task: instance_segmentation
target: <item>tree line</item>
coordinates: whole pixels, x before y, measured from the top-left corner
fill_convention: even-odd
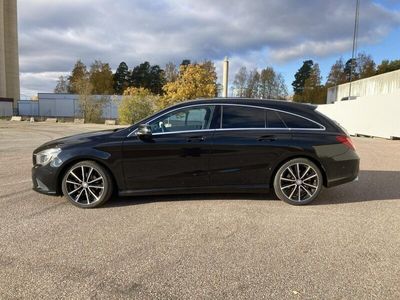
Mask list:
[[[378,66],[374,61],[371,56],[361,52],[355,59],[348,59],[345,64],[342,58],[338,59],[331,67],[325,83],[323,83],[319,64],[311,60],[305,60],[294,76],[294,81],[292,82],[293,92],[293,101],[298,102],[304,102],[318,104],[322,104],[326,103],[327,88],[348,82],[373,76],[400,69],[400,60],[383,60]],[[269,99],[285,100],[289,98],[287,88],[282,75],[271,67],[259,70],[255,69],[247,71],[246,67],[241,67],[235,74],[233,83],[232,94],[238,97]]]
[[[287,88],[282,75],[274,70],[273,67],[267,67],[258,71],[258,69],[254,69],[248,72],[246,67],[242,66],[235,75],[233,83],[232,92],[234,96],[239,97],[251,98],[272,99],[285,100],[288,95]]]
[[[76,62],[69,76],[61,76],[58,81],[54,93],[73,93],[79,95],[79,103],[83,118],[89,122],[97,122],[101,118],[103,105],[112,98],[106,95],[123,95],[122,101],[119,110],[120,122],[125,123],[135,122],[160,109],[184,100],[216,97],[218,93],[217,77],[214,64],[211,60],[198,63],[186,59],[178,66],[170,61],[163,70],[157,65],[152,65],[146,61],[134,67],[130,70],[125,62],[120,63],[114,74],[108,63],[104,63],[98,60],[94,61],[89,68],[80,60]],[[99,100],[92,95],[103,95]]]
[[[400,60],[383,60],[378,66],[370,55],[361,52],[355,59],[348,59],[345,64],[342,57],[340,58],[332,65],[325,84],[322,83],[322,77],[320,74],[320,70],[319,65],[312,60],[305,60],[300,68],[294,75],[295,79],[292,83],[294,93],[293,97],[293,101],[320,104],[326,103],[326,97],[328,88],[348,82],[373,76],[400,69]]]
[[[157,65],[151,65],[146,61],[136,66],[130,70],[125,62],[120,63],[115,73],[112,72],[110,65],[99,60],[95,60],[90,66],[89,71],[85,64],[79,59],[75,64],[70,75],[66,77],[61,76],[58,81],[54,91],[57,93],[74,93],[79,94],[79,87],[82,81],[86,81],[90,84],[93,94],[104,95],[109,95],[113,94],[122,95],[124,90],[129,87],[143,87],[150,90],[153,94],[163,94],[162,88],[166,81],[163,70]]]
[[[60,76],[54,91],[58,93],[72,93],[79,94],[80,106],[83,117],[89,121],[97,121],[101,118],[102,106],[111,98],[103,97],[94,101],[92,95],[124,95],[119,112],[122,123],[132,123],[155,111],[184,100],[216,97],[220,92],[214,63],[208,60],[199,63],[184,59],[179,66],[171,62],[167,63],[164,69],[157,65],[152,65],[146,61],[130,69],[125,62],[121,62],[114,74],[109,64],[96,59],[88,68],[80,59],[75,63],[69,76]],[[311,60],[305,60],[294,76],[293,87],[293,101],[320,104],[326,103],[327,88],[353,80],[361,79],[380,74],[400,69],[400,60],[384,60],[377,66],[371,56],[361,52],[355,59],[348,59],[345,64],[342,58],[338,59],[332,66],[326,81],[323,84],[319,64]],[[289,98],[283,75],[269,66],[261,70],[255,69],[249,71],[244,67],[239,68],[234,77],[232,89],[232,95],[239,97],[284,100]]]

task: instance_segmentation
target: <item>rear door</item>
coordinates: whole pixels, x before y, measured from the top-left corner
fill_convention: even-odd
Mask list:
[[[290,131],[275,112],[259,107],[254,107],[242,105],[222,105],[220,128],[217,129],[214,135],[212,153],[210,160],[210,185],[214,186],[229,185],[264,185],[268,184],[269,174],[273,165],[287,152],[290,145],[291,136]]]

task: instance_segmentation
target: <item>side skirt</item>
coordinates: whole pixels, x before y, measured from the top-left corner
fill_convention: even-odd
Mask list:
[[[210,193],[265,193],[269,191],[269,185],[235,185],[233,186],[218,186],[196,187],[167,188],[152,189],[148,189],[128,190],[119,191],[119,196],[149,195],[156,195],[179,194],[187,194]]]

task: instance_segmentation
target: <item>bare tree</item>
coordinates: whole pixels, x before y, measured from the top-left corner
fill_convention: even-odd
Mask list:
[[[272,67],[267,67],[261,71],[260,78],[260,87],[259,94],[260,98],[267,99],[273,99],[276,93],[277,88],[276,83],[276,74]]]
[[[281,73],[277,73],[276,76],[276,82],[277,88],[276,95],[275,99],[280,100],[286,100],[288,96],[288,92],[286,84],[283,76]]]
[[[69,86],[68,79],[66,77],[62,76],[60,76],[57,82],[57,84],[54,90],[54,93],[68,93],[69,91]]]
[[[286,85],[283,76],[279,73],[275,71],[272,67],[266,67],[265,69],[261,70],[260,77],[259,93],[259,97],[265,99],[273,99],[282,100],[286,99],[288,94]]]
[[[102,120],[103,108],[108,99],[102,97],[97,99],[92,95],[93,87],[89,80],[84,79],[77,82],[76,85],[79,96],[79,106],[82,116],[86,123],[97,123]]]
[[[235,96],[240,97],[245,97],[246,93],[247,83],[248,79],[248,75],[246,67],[242,66],[235,75],[235,78],[233,84],[233,92]]]
[[[256,68],[249,72],[246,89],[245,96],[248,98],[258,98],[259,96],[259,89],[260,75]]]
[[[165,67],[165,72],[164,70],[166,82],[173,82],[177,80],[179,73],[177,66],[172,62],[168,62]]]

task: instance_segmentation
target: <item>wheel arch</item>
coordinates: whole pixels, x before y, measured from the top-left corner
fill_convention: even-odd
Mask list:
[[[302,158],[308,159],[314,163],[320,170],[322,174],[323,180],[323,186],[327,187],[327,178],[326,171],[324,167],[320,161],[310,155],[298,154],[299,155],[294,155],[287,157],[278,163],[274,168],[271,174],[269,185],[271,187],[273,187],[273,184],[275,176],[280,167],[286,163],[287,162],[293,159]]]
[[[99,159],[92,157],[79,157],[70,160],[62,167],[58,174],[57,179],[57,194],[62,195],[63,195],[62,188],[62,181],[65,174],[70,167],[77,163],[84,161],[91,161],[96,163],[103,167],[109,174],[112,180],[112,184],[117,188],[114,190],[118,190],[118,184],[116,180],[115,176],[109,167],[103,162]]]

